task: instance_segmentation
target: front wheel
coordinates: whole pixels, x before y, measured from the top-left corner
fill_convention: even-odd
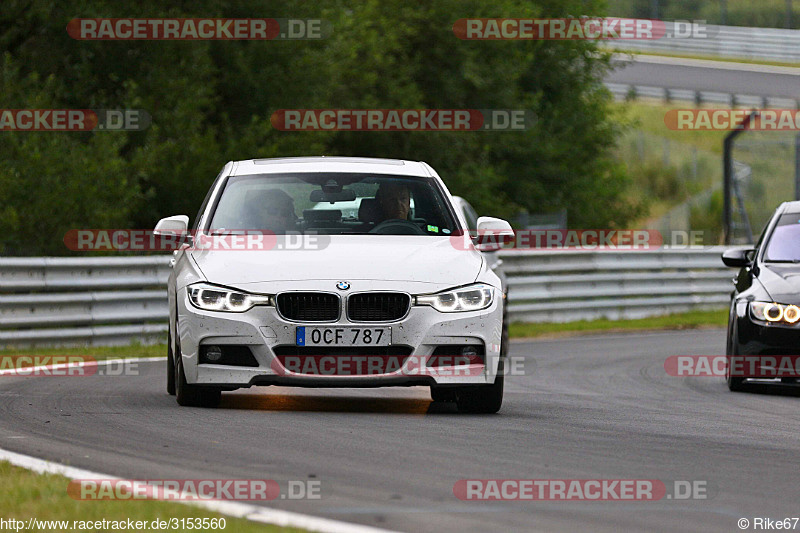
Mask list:
[[[167,368],[167,391],[169,395],[176,395],[175,370],[175,360],[173,354],[172,345],[171,334],[168,333]]]
[[[465,387],[457,389],[456,394],[456,404],[459,412],[475,414],[490,414],[497,413],[500,409],[502,405],[504,385],[504,358],[501,358],[498,365],[498,373],[493,384]]]
[[[738,351],[736,344],[736,328],[735,323],[736,317],[732,314],[729,319],[731,322],[728,333],[728,337],[726,345],[726,361],[725,376],[727,385],[730,391],[735,392],[740,392],[745,389],[744,378],[731,376],[731,356],[738,355]]]
[[[176,358],[177,362],[176,375],[176,399],[178,404],[182,406],[197,407],[216,407],[220,404],[221,398],[221,389],[210,387],[203,387],[187,384],[179,345],[177,345]]]
[[[744,390],[744,378],[731,376],[731,368],[730,357],[728,357],[726,368],[726,379],[727,385],[730,391],[735,392],[739,392]]]
[[[430,386],[431,397],[434,402],[452,402],[456,401],[456,389],[451,387],[451,388],[444,387]]]

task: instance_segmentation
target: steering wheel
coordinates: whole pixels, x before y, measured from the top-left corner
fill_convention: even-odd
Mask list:
[[[428,234],[416,224],[410,221],[401,219],[390,219],[381,222],[368,232],[370,233],[388,235],[426,235]]]

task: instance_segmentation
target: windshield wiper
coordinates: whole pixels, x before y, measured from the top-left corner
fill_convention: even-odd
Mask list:
[[[800,259],[765,259],[764,262],[767,263],[782,263],[795,264],[800,263]]]

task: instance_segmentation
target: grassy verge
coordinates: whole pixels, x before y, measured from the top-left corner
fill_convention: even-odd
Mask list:
[[[8,349],[0,350],[0,356],[36,355],[45,356],[49,355],[66,356],[74,355],[77,356],[89,356],[97,360],[102,360],[129,357],[166,357],[167,351],[166,344],[143,345],[135,343],[130,345],[120,346],[101,346],[81,347],[59,348],[42,348]]]
[[[643,198],[649,212],[640,220],[634,221],[630,227],[659,227],[659,219],[672,209],[681,206],[688,209],[688,221],[683,220],[681,210],[662,222],[680,229],[682,225],[705,233],[704,238],[707,243],[717,242],[721,234],[722,206],[722,147],[727,131],[671,130],[664,124],[664,116],[669,110],[696,107],[690,103],[669,103],[641,101],[615,103],[631,126],[617,141],[616,156],[626,167],[633,180],[632,190]],[[750,168],[740,186],[753,232],[757,234],[779,203],[788,199],[787,192],[794,189],[794,133],[783,131],[748,131],[737,138],[734,150],[734,159]],[[734,214],[735,221],[742,222],[737,210]],[[710,109],[719,106],[703,105]]]
[[[799,66],[796,63],[744,58],[736,58],[697,54],[689,54],[662,52],[655,52],[636,50],[610,49],[609,51],[624,54],[670,57],[686,59],[694,59],[733,63],[739,63],[797,68]]]
[[[670,315],[629,320],[614,320],[602,319],[590,321],[580,321],[564,323],[513,323],[508,327],[511,338],[524,338],[581,333],[597,333],[617,331],[651,330],[656,329],[670,330],[679,329],[694,329],[704,327],[724,327],[727,323],[727,309],[711,311],[695,311]]]
[[[196,507],[172,502],[148,501],[86,501],[74,500],[67,494],[68,478],[49,474],[41,475],[5,462],[0,462],[0,514],[5,520],[12,518],[26,522],[31,518],[55,521],[69,521],[69,527],[37,528],[28,531],[80,530],[73,527],[73,521],[128,521],[146,521],[149,525],[153,520],[219,518],[225,518],[226,527],[217,531],[258,532],[299,532],[304,530],[259,524],[210,512]],[[146,531],[152,530],[147,526]]]
[[[675,142],[695,147],[699,150],[721,156],[724,138],[730,132],[724,131],[690,130],[674,130],[667,127],[664,120],[665,115],[669,110],[694,108],[698,106],[690,102],[678,102],[670,103],[642,101],[626,101],[613,104],[622,109],[624,113],[631,121],[634,128]],[[710,109],[726,107],[721,105],[706,104],[701,107]]]
[[[565,323],[511,323],[509,332],[512,338],[533,337],[555,334],[559,335],[569,333],[661,329],[691,329],[701,327],[724,327],[727,322],[727,309],[716,311],[695,311],[670,315],[630,320],[616,320],[602,319],[590,321],[580,321]],[[134,344],[128,346],[76,348],[50,348],[0,351],[0,356],[29,355],[87,355],[99,360],[111,358],[166,356],[166,344],[142,346]]]

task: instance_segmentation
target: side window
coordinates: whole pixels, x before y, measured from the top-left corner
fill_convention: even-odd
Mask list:
[[[465,201],[462,203],[463,207],[463,213],[467,222],[468,229],[472,231],[477,230],[477,215],[471,205]]]

